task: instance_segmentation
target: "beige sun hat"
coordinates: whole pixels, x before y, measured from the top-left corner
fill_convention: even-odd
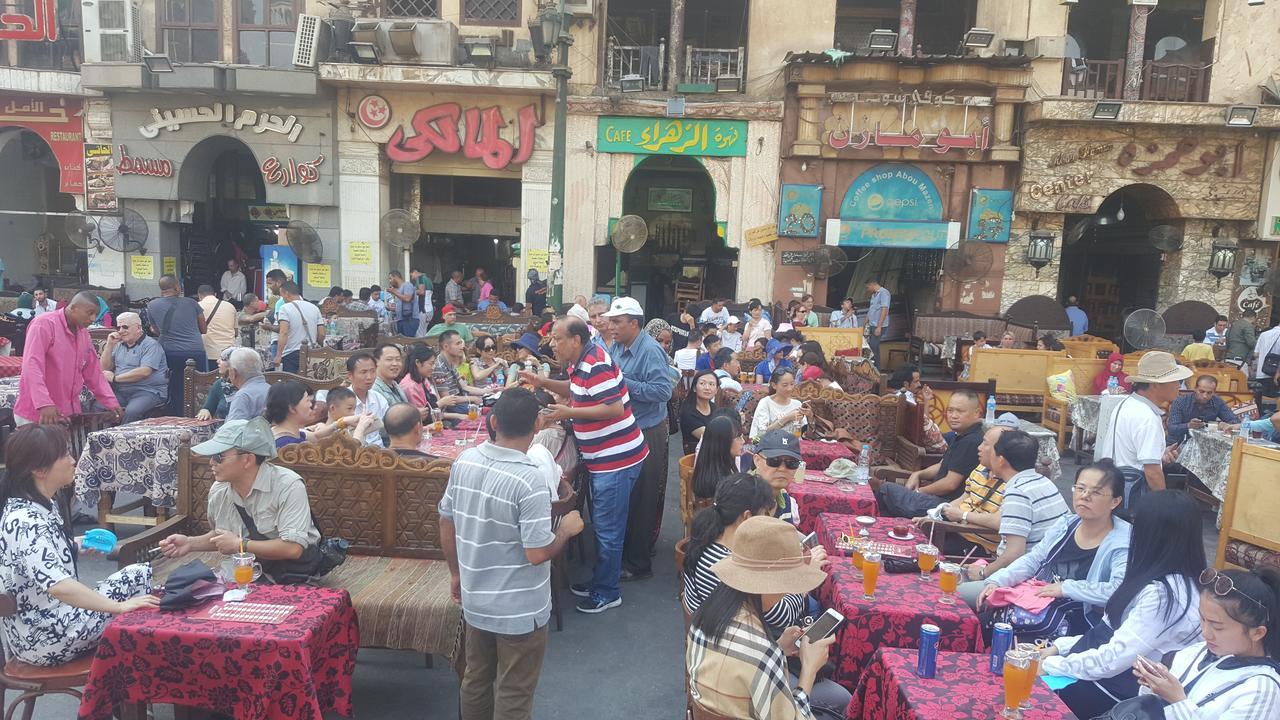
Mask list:
[[[1190,377],[1194,373],[1191,368],[1178,364],[1173,355],[1163,351],[1153,351],[1142,355],[1138,363],[1136,371],[1128,376],[1128,382],[1166,383],[1184,380]]]
[[[794,526],[783,520],[766,516],[752,516],[741,524],[734,535],[734,550],[732,554],[714,564],[711,569],[722,582],[739,591],[751,594],[803,594],[819,586],[828,575],[815,565],[807,563],[799,535]]]

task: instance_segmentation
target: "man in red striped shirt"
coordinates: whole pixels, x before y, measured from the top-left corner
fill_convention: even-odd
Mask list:
[[[521,372],[521,378],[529,384],[569,399],[569,405],[551,405],[545,412],[551,421],[570,419],[579,450],[592,478],[593,526],[597,542],[598,554],[591,582],[571,586],[573,594],[585,598],[576,606],[579,612],[596,613],[621,605],[620,578],[622,553],[631,493],[649,451],[631,410],[630,398],[619,367],[601,346],[593,342],[590,328],[579,319],[571,317],[554,323],[552,334],[552,347],[557,360],[569,373],[569,381],[550,380],[529,372]]]

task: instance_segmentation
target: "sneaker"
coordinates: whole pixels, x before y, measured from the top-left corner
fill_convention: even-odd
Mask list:
[[[641,572],[634,572],[629,570],[623,569],[620,574],[620,580],[624,582],[629,581],[647,579],[653,577],[653,573],[652,569]]]
[[[576,584],[572,584],[569,589],[572,594],[578,597],[585,598],[590,598],[590,583],[578,583]]]
[[[576,609],[580,612],[590,614],[597,614],[609,609],[620,606],[623,603],[621,597],[611,601],[607,601],[597,595],[593,595],[577,604]]]

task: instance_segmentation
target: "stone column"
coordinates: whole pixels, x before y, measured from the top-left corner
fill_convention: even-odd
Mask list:
[[[1145,43],[1147,27],[1147,20],[1150,10],[1138,5],[1131,5],[1129,41],[1126,57],[1125,75],[1123,93],[1123,100],[1136,100],[1140,99],[1143,74]]]
[[[796,93],[799,110],[799,118],[796,128],[796,135],[790,154],[816,157],[820,155],[822,143],[820,135],[821,124],[818,119],[819,110],[826,94],[826,86],[821,84],[802,84],[797,87]]]
[[[901,0],[900,9],[898,47],[898,54],[907,57],[914,56],[915,52],[914,33],[916,21],[917,0]]]
[[[531,250],[547,251],[550,226],[551,188],[551,149],[536,149],[522,168],[522,212],[520,239],[521,255],[516,261],[516,292],[510,302],[522,302],[528,285],[529,254]],[[548,273],[540,269],[542,280],[548,280]]]
[[[684,25],[686,0],[671,0],[670,17],[670,33],[668,71],[668,82],[667,89],[674,90],[677,85],[683,82],[685,48]]]
[[[341,239],[341,286],[346,287],[364,287],[383,282],[385,273],[391,266],[384,265],[383,251],[378,233],[380,217],[390,206],[390,168],[383,162],[379,144],[370,142],[338,142],[338,164],[340,196],[339,211],[339,223]],[[368,263],[352,263],[353,243],[368,243],[369,253]],[[355,247],[357,256],[363,252],[364,245]]]

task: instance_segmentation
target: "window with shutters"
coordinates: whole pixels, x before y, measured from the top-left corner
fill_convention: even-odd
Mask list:
[[[439,18],[439,0],[383,0],[383,8],[382,17],[391,18]]]
[[[237,38],[236,63],[243,64],[287,68],[292,67],[292,59],[298,14],[302,12],[303,0],[237,0],[236,24]],[[193,4],[203,0],[192,0]]]
[[[520,20],[519,0],[462,0],[462,23],[477,25],[506,26],[517,26]]]
[[[220,33],[221,5],[220,0],[160,0],[158,16],[162,48],[172,61],[180,63],[208,63],[220,61]]]

